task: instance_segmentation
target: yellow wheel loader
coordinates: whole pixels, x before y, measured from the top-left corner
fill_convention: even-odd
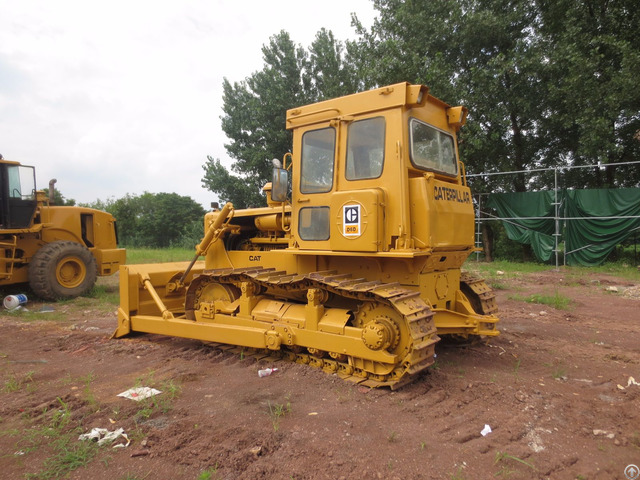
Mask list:
[[[430,95],[426,86],[403,83],[288,110],[285,126],[293,131],[293,148],[274,169],[273,181],[265,186],[268,207],[237,210],[230,203],[205,215],[205,234],[191,263],[121,266],[117,338],[135,332],[165,334],[252,348],[278,354],[289,360],[311,365],[365,385],[397,388],[434,363],[434,346],[442,335],[465,340],[498,335],[495,297],[485,282],[460,271],[464,261],[474,249],[474,210],[457,149],[456,134],[465,121],[467,110],[462,106],[452,107]]]
[[[115,219],[108,213],[94,209],[71,206],[53,206],[54,180],[49,183],[49,197],[42,191],[35,191],[35,167],[5,160],[0,155],[0,288],[16,284],[29,283],[32,291],[39,297],[47,300],[68,299],[85,294],[94,286],[97,275],[110,275],[116,273],[120,265],[125,263],[126,250],[117,248],[117,236]]]

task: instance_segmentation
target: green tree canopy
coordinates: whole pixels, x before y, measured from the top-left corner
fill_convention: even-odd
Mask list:
[[[640,70],[639,11],[632,0],[561,0],[556,2],[516,0],[374,0],[374,6],[379,13],[371,29],[366,31],[355,18],[360,38],[348,47],[361,60],[359,69],[368,87],[406,80],[429,85],[435,95],[450,103],[462,103],[470,109],[469,120],[460,137],[461,155],[471,172],[521,171],[538,167],[623,162],[638,159],[640,122],[640,89],[635,87]],[[590,172],[578,171],[565,177],[570,187],[638,185],[640,180],[637,170],[623,174],[610,167],[604,175],[598,168]],[[473,180],[478,191],[523,191],[532,187],[553,185],[552,178],[522,174],[512,177],[494,177]]]
[[[262,46],[264,67],[244,80],[232,83],[225,78],[223,85],[223,105],[222,128],[230,142],[224,146],[234,162],[230,171],[217,159],[210,157],[203,167],[205,174],[202,181],[204,187],[218,194],[222,201],[231,201],[236,208],[265,205],[265,199],[260,189],[271,179],[272,159],[281,159],[291,148],[292,135],[285,128],[286,110],[323,99],[355,92],[360,87],[353,63],[345,51],[344,45],[335,39],[330,31],[321,29],[308,51],[293,42],[288,33],[284,31],[270,38],[269,44]]]
[[[54,187],[54,201],[53,205],[58,206],[75,206],[76,204],[75,199],[66,199],[58,189]],[[49,195],[49,188],[45,188],[43,189],[48,199]]]
[[[365,29],[354,14],[357,40],[341,43],[329,31],[321,30],[308,50],[296,45],[283,30],[262,47],[264,68],[239,82],[224,81],[223,129],[231,141],[226,146],[233,163],[229,172],[219,160],[208,157],[203,185],[239,207],[264,204],[260,189],[270,177],[270,159],[279,158],[290,148],[291,137],[284,127],[286,109],[307,103],[401,81],[427,84],[434,95],[451,104],[462,104],[470,108],[468,122],[460,134],[460,154],[470,173],[521,171],[517,175],[471,179],[475,191],[522,191],[554,185],[550,174],[527,172],[537,168],[629,162],[640,158],[640,90],[636,86],[640,71],[640,11],[632,0],[459,0],[372,0],[377,14],[371,29]],[[570,171],[563,176],[563,187],[607,187],[640,185],[639,169],[595,169]]]
[[[361,51],[368,85],[406,81],[429,85],[434,95],[451,104],[464,104],[470,111],[467,125],[460,133],[461,153],[470,170],[478,173],[532,168],[537,163],[540,143],[536,124],[541,115],[538,106],[542,88],[537,70],[540,56],[538,43],[535,38],[536,14],[530,2],[521,1],[471,0],[452,2],[445,0],[377,0],[373,3],[380,14],[369,32],[358,25],[360,38],[352,48]],[[524,176],[519,175],[510,189],[526,190]]]
[[[552,2],[537,1],[541,21],[540,32],[544,53],[544,76],[546,88],[540,104],[548,113],[541,124],[547,140],[546,165],[568,164],[578,165],[607,164],[640,160],[640,90],[637,85],[640,74],[640,13],[637,2],[628,0],[560,0]],[[569,187],[600,187],[637,186],[640,182],[639,174],[627,168],[610,167],[605,169],[579,169],[568,173],[566,181]]]
[[[172,246],[179,246],[191,248],[198,242],[203,235],[203,219],[205,212],[204,208],[190,197],[182,196],[175,193],[152,193],[146,192],[139,196],[128,194],[120,199],[103,202],[99,201],[91,207],[107,211],[115,217],[117,222],[120,243],[125,246],[160,248]]]

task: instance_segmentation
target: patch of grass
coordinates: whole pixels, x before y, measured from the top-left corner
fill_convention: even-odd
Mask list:
[[[144,480],[148,478],[151,474],[152,472],[150,471],[145,475],[141,477],[136,475],[131,474],[127,474],[119,479],[120,480]]]
[[[492,262],[479,262],[470,257],[464,264],[464,269],[475,273],[484,278],[491,279],[505,279],[517,277],[523,274],[534,273],[551,270],[553,266],[535,263],[514,262],[505,260],[499,260]],[[498,271],[504,272],[499,276]]]
[[[555,265],[530,262],[515,262],[504,260],[497,260],[493,262],[476,261],[472,255],[464,264],[464,269],[477,274],[487,279],[513,278],[525,274],[555,270]],[[630,280],[637,280],[637,265],[633,262],[628,262],[621,261],[617,262],[609,262],[603,265],[594,267],[570,266],[560,266],[558,274],[564,278],[571,277],[591,277],[595,274],[604,274],[616,276]],[[502,271],[503,275],[498,275],[496,271]]]
[[[10,430],[6,430],[0,431],[0,437],[6,436],[8,437],[12,437],[16,436],[20,434],[20,431],[17,429],[8,429]]]
[[[289,398],[289,394],[285,398],[285,403],[276,403],[272,404],[269,400],[268,403],[268,414],[271,421],[275,433],[279,430],[280,422],[281,418],[292,411],[291,404]]]
[[[96,284],[88,294],[87,297],[100,299],[109,303],[116,305],[119,303],[119,290],[118,285],[115,283],[111,285],[103,284]]]
[[[397,432],[393,431],[392,431],[388,437],[388,442],[390,443],[394,443],[396,442],[398,438],[397,437]]]
[[[195,249],[173,248],[162,249],[140,248],[127,248],[127,264],[161,263],[168,262],[189,261],[195,256]]]
[[[491,280],[493,281],[489,281],[489,283],[490,287],[494,290],[507,290],[509,287],[504,283],[500,281],[499,281]]]
[[[638,272],[636,264],[632,262],[627,262],[622,261],[618,262],[612,262],[606,263],[600,266],[592,267],[563,267],[563,271],[576,276],[586,276],[590,278],[595,274],[604,274],[611,275],[631,280],[637,281],[638,276]]]
[[[513,372],[516,379],[516,381],[519,377],[519,369],[521,365],[521,361],[522,361],[519,357],[515,362]]]
[[[217,473],[218,465],[217,462],[215,466],[205,470],[198,475],[197,480],[213,480],[217,477]]]
[[[82,383],[84,384],[83,389],[83,395],[84,399],[88,404],[93,412],[99,412],[100,406],[93,392],[91,387],[91,383],[95,380],[95,376],[92,372],[81,378]]]
[[[181,386],[177,383],[170,379],[157,384],[154,382],[150,382],[143,385],[141,384],[135,386],[147,386],[161,391],[162,393],[144,399],[139,402],[141,406],[135,417],[145,420],[149,418],[156,412],[166,413],[173,408],[173,402],[181,392]]]
[[[86,465],[92,461],[97,452],[98,448],[96,443],[88,441],[77,441],[76,435],[62,435],[51,443],[55,453],[44,461],[43,470],[36,474],[27,475],[27,479],[52,479],[65,477],[70,472]]]
[[[55,310],[52,312],[41,312],[28,310],[28,305],[26,310],[21,308],[11,311],[4,311],[2,315],[7,315],[17,320],[26,322],[42,320],[54,321],[59,322],[67,320],[68,316],[67,314]]]
[[[449,474],[450,480],[466,480],[466,477],[463,472],[463,467],[459,466],[455,473]]]
[[[498,451],[495,456],[494,465],[500,464],[500,470],[493,476],[508,476],[516,471],[514,467],[518,464],[523,465],[535,471],[537,471],[536,467],[532,464],[515,456],[511,455],[507,453]]]
[[[547,295],[535,294],[527,296],[517,295],[510,295],[509,298],[513,300],[522,301],[529,303],[533,303],[547,305],[559,310],[567,310],[571,303],[571,299],[560,294],[556,291],[555,295]]]
[[[19,438],[16,444],[17,448],[25,455],[42,448],[48,448],[52,453],[45,459],[39,472],[26,475],[26,478],[34,480],[44,480],[65,477],[72,471],[89,463],[95,456],[99,448],[95,442],[80,442],[77,438],[81,429],[72,425],[72,412],[69,404],[57,397],[58,406],[52,411],[44,410],[42,417],[49,418],[43,426],[28,428],[17,434]]]
[[[127,435],[129,439],[130,439],[132,444],[136,444],[141,442],[146,436],[146,434],[138,424],[135,424],[135,427],[127,432]]]
[[[557,380],[562,378],[566,376],[566,369],[561,365],[557,365],[554,369],[552,373],[552,377]]]
[[[28,386],[33,384],[33,379],[34,371],[30,371],[21,376],[17,376],[16,374],[11,374],[4,384],[1,391],[8,393],[16,392],[21,390],[26,385]]]

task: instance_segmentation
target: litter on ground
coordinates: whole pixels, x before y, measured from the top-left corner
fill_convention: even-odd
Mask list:
[[[156,395],[162,392],[154,388],[146,387],[135,387],[119,394],[117,396],[130,399],[135,401],[139,401]]]
[[[120,443],[113,446],[113,448],[122,448],[126,447],[130,444],[130,440],[124,432],[123,427],[111,432],[104,428],[93,428],[89,433],[81,434],[77,440],[84,441],[88,440],[92,441],[96,441],[99,446],[110,443],[112,443],[122,437],[127,443]]]

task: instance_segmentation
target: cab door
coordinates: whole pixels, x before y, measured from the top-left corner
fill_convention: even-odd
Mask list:
[[[18,165],[0,164],[0,195],[2,202],[0,217],[1,228],[12,229],[30,228],[37,205],[35,189],[35,172],[33,167]]]
[[[314,125],[306,129],[297,131],[294,140],[294,152],[300,152],[299,158],[295,159],[294,171],[300,172],[293,178],[293,213],[292,226],[299,248],[315,250],[329,250],[331,223],[330,198],[335,189],[336,181],[336,163],[338,139],[338,129],[328,122],[324,124]]]

